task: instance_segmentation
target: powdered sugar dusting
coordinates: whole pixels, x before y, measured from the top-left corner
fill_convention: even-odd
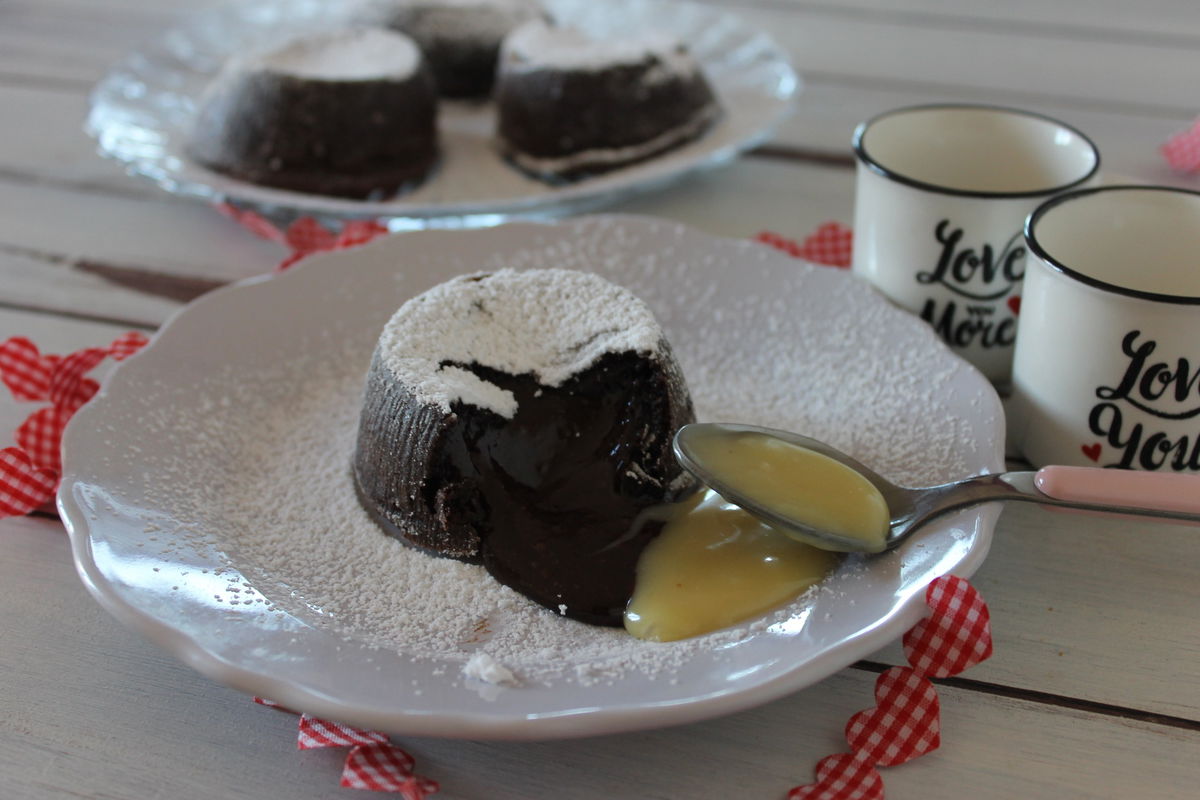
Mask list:
[[[654,61],[658,72],[652,71],[646,80],[660,80],[671,74],[690,74],[698,69],[697,64],[678,39],[659,32],[629,30],[623,36],[599,39],[573,27],[556,27],[539,20],[532,20],[515,29],[503,42],[502,69],[544,69],[595,70]]]
[[[422,57],[412,40],[398,33],[376,28],[358,28],[297,39],[282,47],[244,63],[237,63],[238,69],[259,68],[306,78],[322,80],[360,80],[384,77],[401,81],[412,76]]]
[[[463,674],[494,685],[517,686],[519,682],[510,670],[485,652],[479,651],[469,658],[463,668]]]
[[[633,638],[620,629],[601,628],[561,617],[491,579],[481,566],[426,555],[383,534],[357,502],[350,473],[363,369],[361,353],[346,353],[331,362],[290,364],[261,377],[264,383],[248,390],[232,389],[232,401],[209,403],[210,413],[191,423],[194,435],[211,442],[230,442],[231,450],[218,458],[228,469],[208,477],[189,497],[174,499],[180,516],[202,521],[170,532],[169,539],[187,538],[192,528],[229,532],[221,547],[244,574],[251,574],[273,607],[380,648],[397,649],[417,658],[454,658],[464,663],[481,651],[523,684],[550,681],[583,663],[594,680],[615,679],[629,669],[657,670],[684,663],[694,649],[740,639],[745,631],[727,631],[683,643],[656,646]],[[184,461],[154,465],[176,476],[187,466]],[[216,381],[230,392],[231,373]],[[306,391],[292,391],[301,382]]]
[[[518,686],[482,682],[503,694],[487,702],[501,708],[511,694],[523,697],[510,711],[524,719],[534,695],[548,710],[628,702],[629,697],[684,700],[712,685],[724,692],[748,666],[801,661],[847,637],[875,629],[913,583],[955,567],[972,540],[970,527],[908,542],[901,550],[871,559],[851,558],[822,586],[758,620],[690,640],[657,644],[563,618],[493,581],[482,568],[417,552],[382,534],[356,501],[350,472],[363,380],[380,327],[400,302],[451,276],[481,271],[559,268],[594,271],[642,298],[662,325],[690,385],[700,419],[770,425],[817,436],[904,484],[953,480],[993,458],[999,433],[995,402],[984,380],[947,354],[935,337],[852,278],[785,259],[761,245],[713,239],[668,223],[607,216],[556,226],[523,225],[469,233],[433,232],[409,235],[333,256],[343,263],[305,264],[273,281],[215,295],[179,317],[147,352],[121,367],[111,393],[83,410],[67,445],[93,454],[87,468],[98,475],[119,465],[125,484],[110,488],[119,504],[74,487],[90,520],[111,520],[121,507],[137,509],[137,533],[124,541],[96,522],[110,565],[131,564],[126,580],[172,620],[187,619],[194,636],[204,636],[210,613],[226,615],[203,645],[219,653],[227,640],[255,643],[224,657],[238,663],[262,649],[284,683],[308,657],[337,659],[337,675],[371,680],[374,655],[384,665],[378,697],[392,707],[439,709],[459,702],[434,693],[475,680],[463,671],[468,662],[506,669]],[[202,358],[181,358],[184,339],[204,342]],[[554,687],[587,688],[588,698],[558,694]]]
[[[434,288],[404,304],[389,321],[380,338],[379,351],[382,362],[403,385],[413,388],[418,400],[449,412],[451,401],[460,400],[511,418],[517,406],[512,394],[452,365],[476,363],[512,374],[534,374],[542,385],[555,386],[592,365],[604,353],[629,351],[656,354],[664,336],[649,308],[630,292],[591,273],[554,269],[523,272],[501,269],[493,273],[462,276]]]
[[[421,41],[464,46],[497,45],[509,31],[521,23],[544,13],[536,0],[370,0],[358,14],[358,18],[389,23]]]

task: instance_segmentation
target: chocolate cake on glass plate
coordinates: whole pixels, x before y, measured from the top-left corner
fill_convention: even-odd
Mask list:
[[[206,90],[186,148],[190,158],[211,169],[243,181],[292,191],[361,199],[382,199],[423,182],[438,161],[436,92],[431,74],[418,47],[404,35],[383,29],[355,28],[297,38],[269,52],[232,59]]]
[[[648,159],[700,137],[720,117],[720,105],[705,75],[684,44],[666,35],[636,31],[620,38],[596,39],[575,29],[553,27],[541,21],[532,21],[515,30],[503,43],[494,96],[497,108],[497,134],[503,154],[520,169],[535,177],[552,182],[577,179]]]

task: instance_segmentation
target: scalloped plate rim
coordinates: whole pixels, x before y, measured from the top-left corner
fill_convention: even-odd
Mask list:
[[[189,31],[206,20],[235,13],[236,3],[196,13],[125,56],[98,82],[89,95],[89,111],[83,130],[96,141],[98,154],[122,163],[129,175],[150,181],[169,193],[211,201],[241,203],[267,213],[305,213],[331,219],[377,218],[389,221],[393,231],[431,227],[480,227],[518,220],[536,221],[596,208],[636,194],[657,190],[694,172],[719,167],[768,140],[776,128],[793,110],[793,100],[803,84],[784,50],[765,33],[740,22],[739,15],[714,6],[678,0],[620,0],[628,6],[677,7],[728,22],[762,40],[760,48],[771,56],[771,70],[776,73],[769,91],[764,85],[756,95],[772,103],[756,119],[731,120],[729,113],[720,125],[737,125],[733,136],[718,147],[711,133],[679,149],[630,167],[559,188],[544,188],[533,194],[514,198],[411,203],[402,195],[391,201],[358,201],[287,191],[248,183],[204,169],[179,154],[179,147],[152,157],[132,155],[123,136],[119,148],[103,141],[113,128],[111,104],[116,111],[129,112],[120,97],[131,75],[140,80],[146,67],[135,66],[145,53],[175,35]],[[165,136],[175,126],[160,120],[152,127],[133,125],[139,132]],[[557,0],[566,5],[585,4],[590,0]],[[295,0],[273,0],[281,6]],[[186,166],[171,165],[173,161],[184,162]]]
[[[157,335],[143,352],[117,367],[92,402],[77,412],[64,437],[64,474],[56,502],[69,534],[76,568],[87,589],[110,613],[203,674],[233,688],[269,698],[286,706],[356,725],[407,735],[518,740],[583,737],[684,724],[757,706],[811,685],[895,640],[926,613],[921,591],[894,605],[874,625],[821,652],[800,669],[795,669],[754,687],[712,692],[685,702],[640,702],[624,708],[585,708],[553,713],[518,716],[445,711],[435,715],[380,713],[367,706],[352,706],[293,682],[241,667],[211,650],[183,632],[122,598],[95,564],[89,519],[74,495],[81,483],[73,470],[72,431],[86,423],[110,402],[110,390],[126,367],[144,358],[160,340]],[[339,259],[338,252],[318,255],[279,276],[258,276],[218,289],[176,312],[160,329],[165,334],[181,317],[208,313],[209,306],[219,306],[226,294],[248,290],[268,291],[291,274],[324,270]],[[970,577],[985,559],[1000,510],[996,503],[959,512],[946,520],[967,520],[976,538],[971,548],[950,572],[961,577]],[[690,237],[747,246],[751,243],[713,236],[682,225],[652,219],[654,225],[680,230]],[[1003,422],[990,445],[983,448],[992,468],[1003,465]],[[580,218],[578,225],[602,218],[645,224],[633,215],[606,215]],[[504,226],[537,229],[569,226],[576,223],[526,223]],[[399,237],[387,237],[358,250],[382,246]],[[955,360],[930,331],[927,339]],[[997,398],[993,411],[1003,418]],[[823,267],[818,273],[834,274]]]

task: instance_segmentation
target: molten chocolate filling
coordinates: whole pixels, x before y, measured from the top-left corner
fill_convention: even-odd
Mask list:
[[[594,365],[556,387],[541,386],[532,374],[512,375],[476,364],[455,364],[514,394],[518,409],[511,420],[477,407],[453,403],[419,500],[447,532],[470,532],[479,538],[478,554],[466,560],[480,561],[495,578],[555,612],[595,624],[620,625],[625,606],[632,593],[638,556],[661,528],[661,522],[642,523],[638,514],[648,507],[672,501],[692,490],[670,452],[670,439],[678,425],[692,420],[690,401],[682,406],[668,395],[666,376],[657,364],[632,352],[603,355]],[[386,531],[408,542],[411,537],[376,514]]]

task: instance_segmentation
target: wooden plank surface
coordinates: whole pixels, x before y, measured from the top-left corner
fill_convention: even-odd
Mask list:
[[[745,238],[765,228],[800,237],[824,219],[851,220],[853,182],[848,139],[855,123],[889,107],[953,99],[1014,105],[1057,116],[1089,133],[1101,148],[1106,174],[1200,188],[1197,179],[1170,173],[1156,147],[1200,112],[1192,81],[1200,48],[1200,5],[1189,0],[943,3],[939,0],[745,0],[723,4],[768,29],[789,49],[806,82],[795,112],[766,149],[736,165],[624,203],[614,210],[676,219],[715,233]],[[1195,757],[1200,739],[1200,627],[1193,621],[1200,594],[1200,538],[1188,527],[1088,518],[1013,505],[1002,514],[992,552],[974,581],[992,609],[996,649],[993,659],[942,685],[943,749],[914,763],[884,772],[889,797],[1194,797],[1200,766]],[[0,3],[0,299],[0,338],[26,333],[51,353],[106,342],[132,325],[152,329],[192,297],[215,285],[268,271],[284,253],[197,203],[170,198],[98,157],[81,129],[89,89],[119,57],[205,3],[188,0],[5,0]],[[0,521],[0,598],[7,610],[0,649],[0,798],[327,797],[335,794],[340,755],[294,751],[294,721],[206,680],[118,625],[88,597],[73,575],[62,525],[45,517]],[[896,645],[782,702],[719,720],[662,731],[571,742],[511,744],[415,739],[403,742],[448,798],[773,797],[808,779],[818,757],[844,748],[840,730],[851,713],[870,704],[875,671],[903,660]],[[2,395],[0,429],[11,430],[31,409]]]
[[[39,519],[0,521],[0,602],[33,633],[21,649],[0,649],[0,672],[7,686],[22,685],[23,691],[6,696],[0,723],[0,775],[17,777],[5,785],[17,797],[268,797],[327,798],[335,795],[341,756],[336,752],[297,753],[294,743],[295,718],[253,704],[248,697],[205,680],[110,619],[73,578],[67,540],[57,523]],[[417,759],[419,771],[443,783],[444,800],[583,798],[779,797],[791,786],[811,780],[811,767],[821,756],[846,749],[840,731],[851,714],[870,705],[875,673],[855,668],[778,702],[717,720],[652,732],[548,743],[491,743],[411,738],[399,740]],[[1200,732],[994,696],[978,691],[941,687],[944,748],[907,766],[885,771],[890,797],[961,798],[965,786],[980,798],[1045,797],[1186,797],[1195,776],[1192,758],[1200,741]],[[47,580],[62,589],[48,596],[38,588]],[[1154,789],[1147,793],[1145,776],[1154,775]]]
[[[1119,0],[1090,0],[1085,4],[1039,0],[1012,0],[998,4],[990,0],[960,0],[950,3],[945,0],[790,0],[751,0],[728,5],[763,7],[868,19],[887,19],[917,27],[931,24],[1003,31],[1018,35],[1032,31],[1043,35],[1052,34],[1089,41],[1113,39],[1163,40],[1200,45],[1196,27],[1200,16],[1194,4],[1172,0],[1147,0],[1134,4]]]

